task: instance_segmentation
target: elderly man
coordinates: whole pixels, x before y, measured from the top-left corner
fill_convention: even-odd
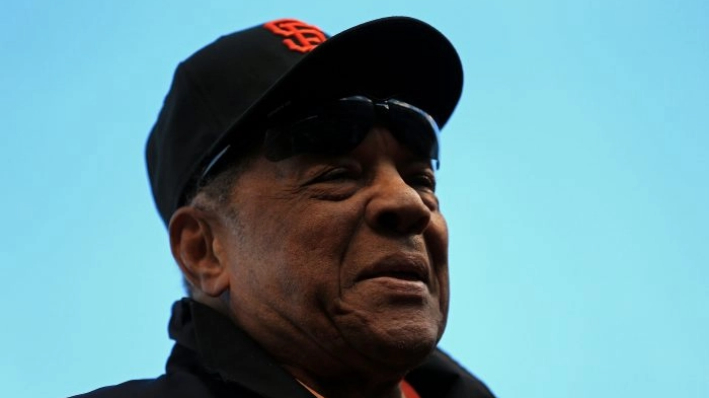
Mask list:
[[[154,380],[133,381],[88,393],[86,397],[347,397],[390,398],[493,397],[484,385],[436,348],[446,323],[448,304],[447,228],[435,193],[439,127],[449,119],[461,93],[462,69],[454,48],[435,28],[417,20],[397,16],[362,24],[330,38],[316,27],[297,20],[281,19],[222,37],[181,63],[147,145],[148,170],[157,207],[168,228],[172,253],[183,274],[190,297],[175,303],[169,333],[176,342],[164,375]]]

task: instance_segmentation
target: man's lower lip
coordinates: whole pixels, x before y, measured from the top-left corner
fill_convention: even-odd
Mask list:
[[[369,283],[375,283],[380,285],[384,288],[394,293],[421,295],[427,293],[428,290],[426,284],[420,280],[412,280],[404,279],[388,276],[381,276],[367,279],[360,282]]]

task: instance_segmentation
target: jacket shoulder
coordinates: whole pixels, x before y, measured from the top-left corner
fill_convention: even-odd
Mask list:
[[[139,398],[151,396],[159,397],[161,395],[155,395],[156,392],[165,389],[164,382],[161,382],[161,377],[156,379],[150,379],[132,380],[116,385],[103,387],[86,393],[70,397],[71,398],[115,398],[132,397]]]
[[[205,398],[229,397],[234,398],[258,398],[251,392],[243,389],[239,386],[202,378],[185,372],[179,372],[160,376],[155,379],[132,380],[119,384],[105,387],[83,394],[74,396],[69,398],[172,398],[192,398],[196,397]]]

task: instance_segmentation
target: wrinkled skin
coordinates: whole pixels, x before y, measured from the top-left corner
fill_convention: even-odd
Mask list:
[[[274,163],[261,157],[254,160],[239,178],[230,198],[236,217],[223,217],[213,223],[214,253],[223,266],[222,287],[209,295],[221,297],[224,310],[297,378],[325,396],[398,397],[398,381],[431,353],[444,331],[448,306],[447,228],[434,192],[435,178],[428,159],[417,159],[385,129],[377,127],[348,155],[333,157],[300,155]]]

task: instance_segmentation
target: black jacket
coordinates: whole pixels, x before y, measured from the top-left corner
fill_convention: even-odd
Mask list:
[[[169,329],[170,336],[176,343],[166,364],[166,374],[154,379],[128,381],[118,385],[99,389],[76,397],[87,398],[218,398],[313,398],[312,394],[305,389],[290,375],[270,358],[257,343],[225,317],[211,308],[189,299],[184,299],[174,304]],[[466,371],[440,350],[436,350],[425,363],[408,374],[406,380],[424,398],[493,398],[492,394],[484,384]]]

